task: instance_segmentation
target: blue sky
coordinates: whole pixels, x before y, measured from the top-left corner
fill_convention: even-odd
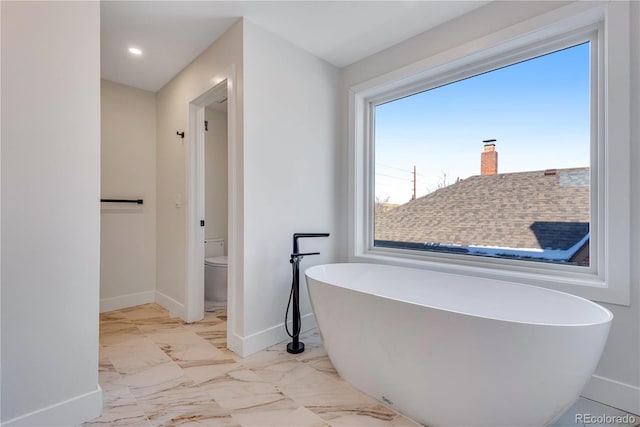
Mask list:
[[[375,113],[376,196],[383,200],[389,197],[391,203],[406,203],[412,195],[412,176],[410,172],[415,164],[418,172],[417,191],[419,197],[435,189],[445,172],[449,183],[479,174],[483,140],[496,138],[496,149],[499,154],[498,173],[589,166],[589,44],[577,46],[378,106]]]

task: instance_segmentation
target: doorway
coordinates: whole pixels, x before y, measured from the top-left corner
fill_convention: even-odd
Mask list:
[[[228,161],[227,97],[226,92],[205,107],[204,191],[205,207],[204,211],[205,229],[204,251],[205,261],[204,285],[205,311],[210,312],[216,311],[222,313],[226,318],[228,255],[227,247],[228,239]]]
[[[206,223],[205,218],[206,201],[205,192],[205,152],[206,136],[205,123],[207,106],[223,104],[222,100],[226,99],[227,133],[227,229],[225,243],[228,256],[227,285],[227,347],[233,351],[241,354],[241,338],[234,330],[241,312],[238,308],[237,290],[241,282],[239,248],[241,232],[239,217],[238,188],[241,184],[241,177],[236,166],[238,155],[238,146],[236,136],[236,108],[235,71],[232,66],[227,74],[205,88],[199,96],[189,103],[189,133],[187,163],[187,246],[186,261],[187,271],[185,287],[185,321],[191,323],[204,318],[205,302],[204,282],[205,278],[205,238],[210,237],[205,234]]]

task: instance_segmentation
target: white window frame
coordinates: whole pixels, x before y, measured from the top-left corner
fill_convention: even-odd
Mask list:
[[[629,305],[630,261],[630,130],[629,6],[627,2],[596,3],[578,2],[457,47],[352,87],[349,92],[350,185],[349,221],[349,261],[382,263],[448,272],[542,286],[571,293],[600,302]],[[491,258],[390,248],[374,247],[373,209],[375,194],[374,182],[373,117],[375,106],[394,99],[468,77],[587,40],[591,41],[592,57],[591,66],[597,75],[592,81],[592,96],[597,99],[592,108],[591,184],[590,267],[583,267],[507,259]]]

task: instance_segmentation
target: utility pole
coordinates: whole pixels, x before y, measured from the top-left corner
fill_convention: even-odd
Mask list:
[[[416,200],[416,165],[414,165],[413,168],[413,193],[411,201],[412,200]]]

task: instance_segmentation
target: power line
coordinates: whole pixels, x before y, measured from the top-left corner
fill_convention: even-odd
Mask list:
[[[411,174],[415,173],[413,171],[400,168],[376,162],[376,165],[388,168],[393,169]],[[426,178],[426,175],[422,174],[423,173],[416,172],[417,175],[421,177]]]
[[[414,173],[410,170],[408,170],[384,164],[376,162],[376,165],[379,166],[385,167],[408,173]]]
[[[408,178],[399,177],[385,174],[379,173],[374,174],[377,176],[382,176],[395,179],[406,181],[410,181],[410,179]]]

